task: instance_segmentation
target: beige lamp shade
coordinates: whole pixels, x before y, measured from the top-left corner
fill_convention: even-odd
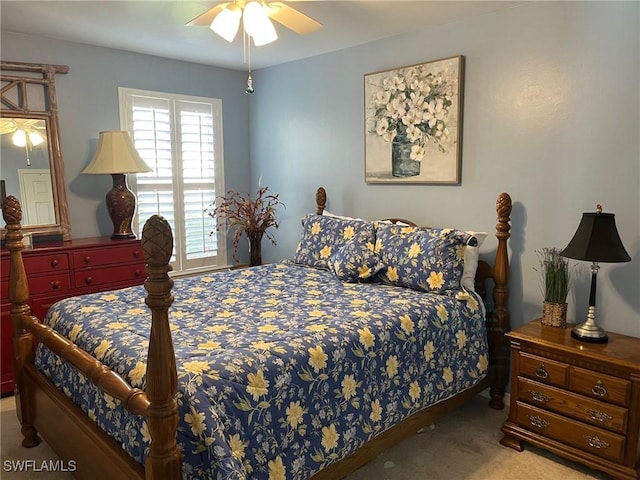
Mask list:
[[[140,156],[136,150],[127,131],[104,131],[99,133],[99,139],[96,152],[90,164],[84,169],[82,173],[89,174],[114,174],[137,173],[150,172],[153,170],[144,161]]]

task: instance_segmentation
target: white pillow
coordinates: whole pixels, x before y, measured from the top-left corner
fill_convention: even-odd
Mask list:
[[[471,235],[477,239],[477,246],[471,246],[467,245],[465,249],[463,273],[462,275],[461,282],[462,287],[470,291],[475,291],[475,277],[477,269],[479,257],[479,249],[488,234],[485,232],[480,232],[466,231]]]
[[[355,218],[347,216],[343,216],[334,214],[325,209],[324,209],[322,213],[322,215],[330,217],[332,217],[345,220],[351,220],[366,221],[366,220],[359,218]]]

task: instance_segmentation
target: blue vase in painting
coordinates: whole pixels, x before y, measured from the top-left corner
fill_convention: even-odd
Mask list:
[[[392,142],[392,175],[395,177],[410,177],[420,175],[420,162],[410,158],[412,143],[406,138],[406,131],[399,131],[396,135]]]

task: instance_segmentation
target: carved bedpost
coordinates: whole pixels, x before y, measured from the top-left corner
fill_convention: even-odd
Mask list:
[[[319,187],[316,192],[316,204],[317,208],[316,213],[318,215],[322,215],[324,210],[326,206],[326,197],[327,199],[326,191],[323,187]]]
[[[509,262],[507,246],[507,241],[510,237],[510,217],[512,209],[511,197],[506,193],[502,193],[497,198],[496,207],[497,217],[496,234],[498,245],[493,269],[494,287],[493,292],[494,308],[489,336],[493,345],[496,363],[495,368],[495,377],[490,390],[491,401],[490,406],[496,409],[504,409],[503,399],[506,385],[509,375],[509,350],[504,336],[506,332],[510,331],[510,320],[508,306],[509,289],[508,285],[509,277]]]
[[[146,393],[151,403],[148,409],[147,421],[152,440],[150,451],[146,460],[145,471],[145,479],[155,479],[178,480],[182,478],[181,469],[181,454],[177,446],[176,437],[178,421],[178,411],[175,397],[177,390],[177,371],[168,315],[168,310],[174,300],[171,291],[173,283],[167,273],[173,269],[169,264],[173,248],[173,238],[170,226],[164,218],[154,214],[144,225],[142,236],[142,246],[147,265],[148,277],[144,285],[148,293],[146,303],[152,311],[152,322],[148,353],[146,376]]]
[[[9,284],[9,298],[12,305],[11,312],[13,327],[13,363],[15,387],[15,398],[17,415],[21,425],[21,431],[24,437],[22,443],[23,447],[33,447],[39,444],[40,440],[33,424],[33,401],[25,386],[23,373],[25,364],[33,364],[34,358],[34,352],[33,335],[24,328],[23,317],[31,314],[30,308],[28,304],[29,294],[27,278],[22,257],[23,239],[21,222],[22,218],[21,204],[14,196],[8,196],[2,204],[3,217],[6,223],[6,246],[10,253]]]

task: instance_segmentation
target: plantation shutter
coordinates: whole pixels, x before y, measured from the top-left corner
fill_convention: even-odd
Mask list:
[[[226,264],[226,241],[222,232],[216,232],[216,220],[204,212],[219,193],[224,191],[222,168],[222,144],[221,105],[219,100],[190,98],[121,89],[129,119],[126,123],[138,152],[153,171],[136,176],[138,204],[138,228],[140,232],[146,220],[154,214],[161,214],[170,224],[174,233],[174,253],[172,260],[175,271],[184,271]]]

